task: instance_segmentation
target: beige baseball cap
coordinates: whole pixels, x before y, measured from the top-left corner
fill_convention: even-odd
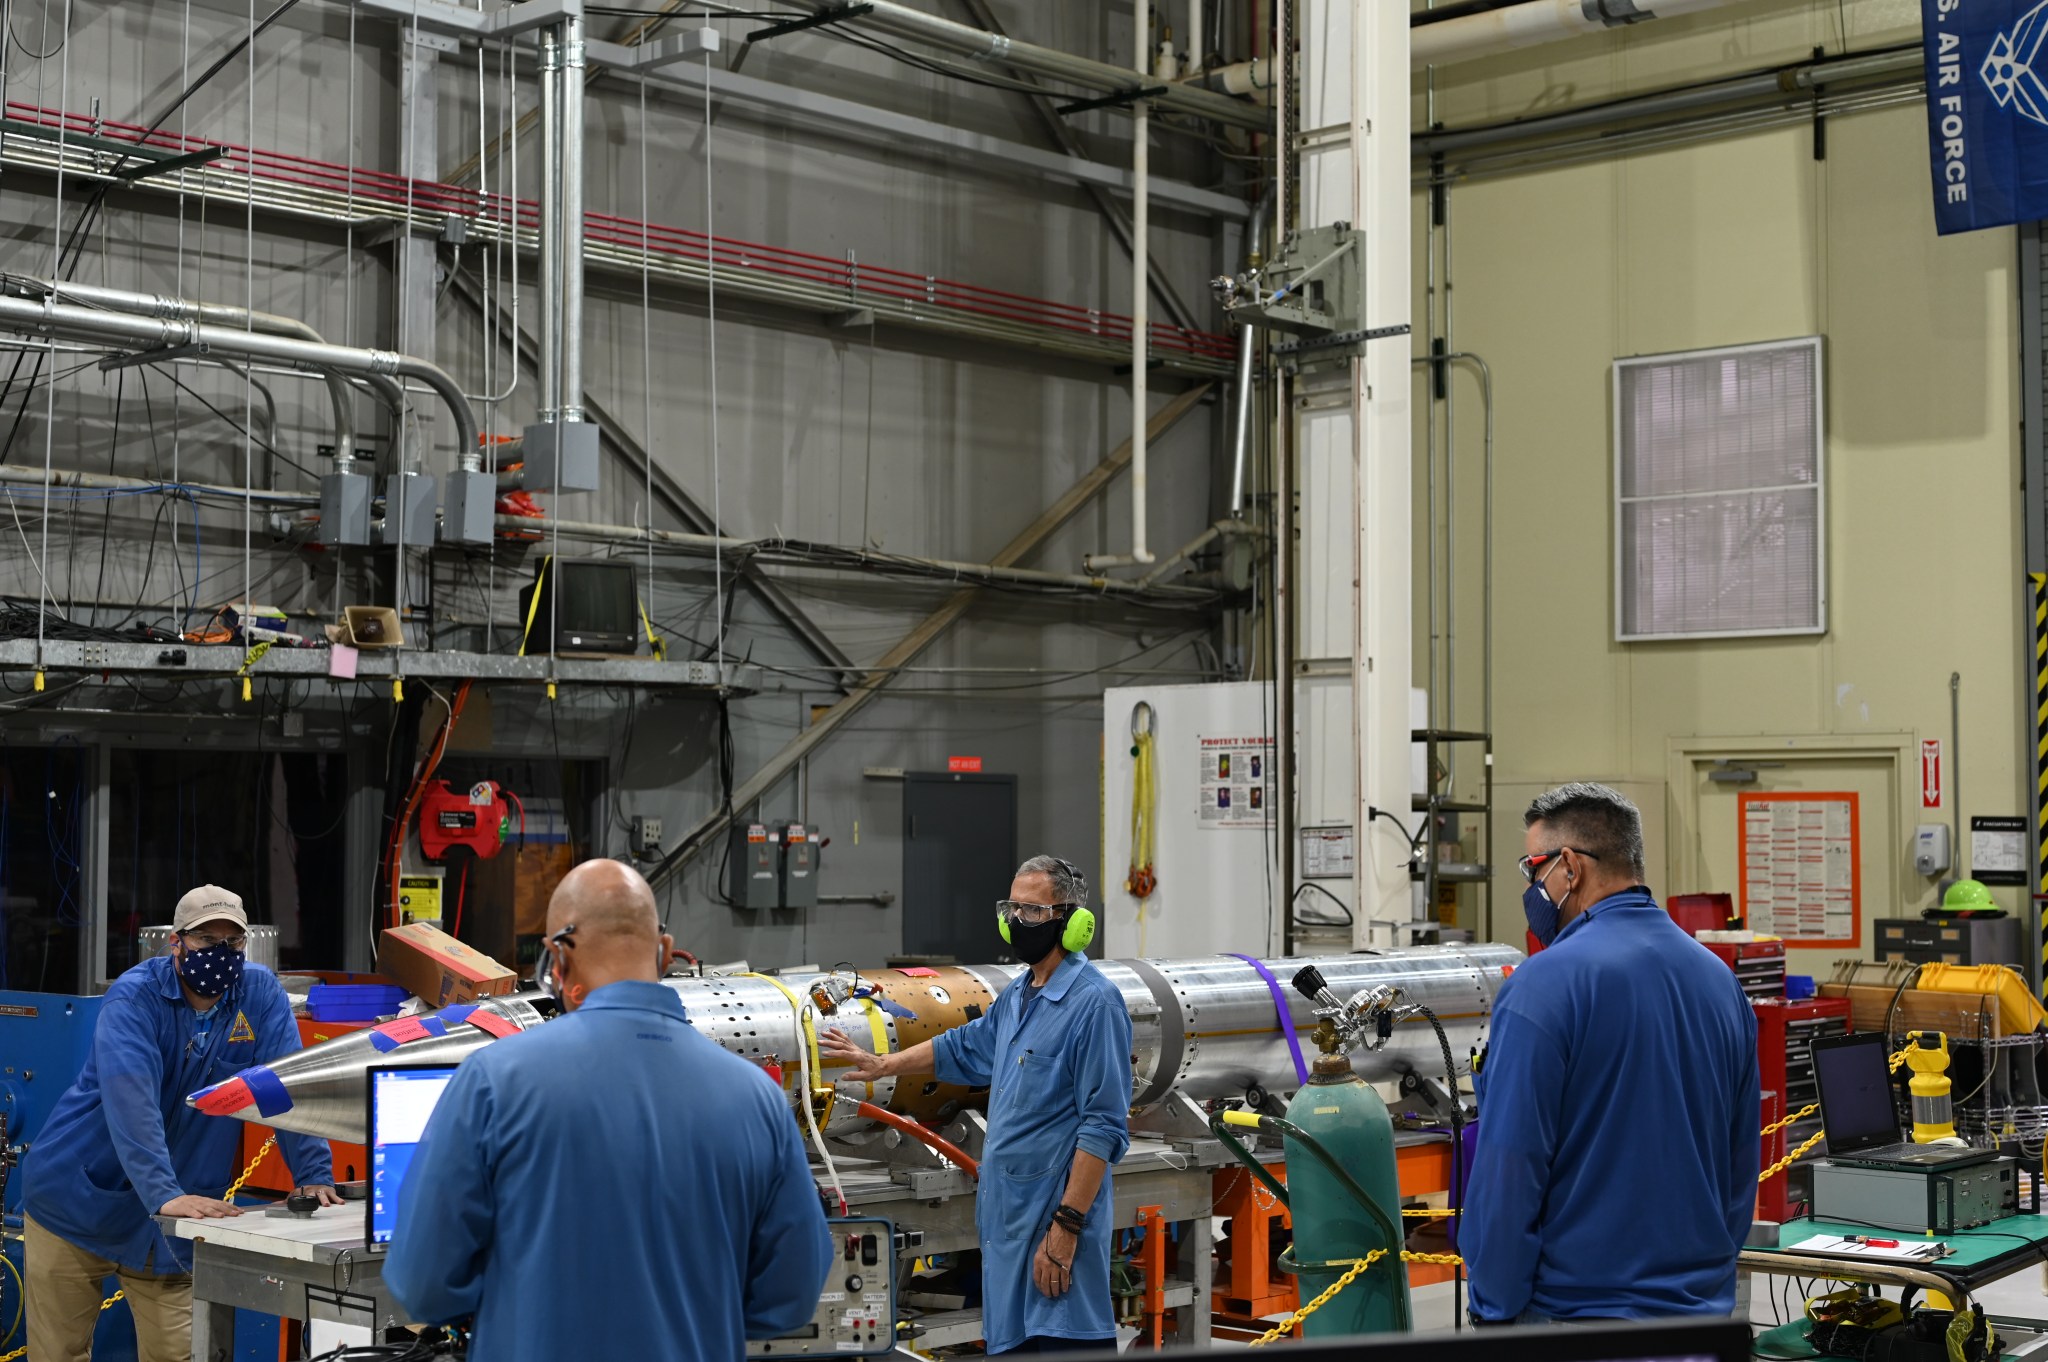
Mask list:
[[[241,897],[234,892],[209,884],[190,889],[177,903],[171,925],[174,932],[182,933],[208,922],[226,920],[246,929],[248,922]]]

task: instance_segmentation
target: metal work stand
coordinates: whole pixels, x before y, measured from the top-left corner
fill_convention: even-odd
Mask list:
[[[377,1328],[412,1322],[385,1289],[381,1274],[382,1259],[364,1250],[363,1205],[354,1202],[319,1210],[309,1217],[278,1218],[256,1209],[230,1220],[157,1219],[168,1234],[193,1241],[193,1362],[228,1362],[233,1356],[234,1311],[241,1307],[286,1319],[317,1320]]]
[[[1428,793],[1414,795],[1410,809],[1425,816],[1423,834],[1424,864],[1411,871],[1411,877],[1425,885],[1425,901],[1432,915],[1435,911],[1440,883],[1476,883],[1482,885],[1483,906],[1474,940],[1485,941],[1493,938],[1493,893],[1491,868],[1486,859],[1492,855],[1493,762],[1490,733],[1463,730],[1415,729],[1411,741],[1425,744]],[[1478,744],[1483,760],[1483,797],[1477,800],[1452,799],[1440,789],[1439,770],[1449,774],[1450,762],[1439,762],[1439,748],[1462,744]],[[1439,818],[1445,815],[1470,815],[1478,819],[1481,829],[1480,841],[1466,860],[1451,864],[1441,863],[1439,852],[1441,837]]]

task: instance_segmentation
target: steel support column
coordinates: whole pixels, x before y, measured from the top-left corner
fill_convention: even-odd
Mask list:
[[[2023,749],[2035,754],[2029,785],[2034,816],[2030,821],[2035,895],[2048,895],[2048,634],[2042,608],[2048,605],[2048,531],[2048,295],[2048,232],[2040,221],[2022,224],[2018,233],[2021,349],[2023,543],[2025,582],[2022,636],[2031,645],[2023,651],[2022,695],[2030,698],[2022,728]],[[2039,996],[2048,997],[2048,898],[2035,898],[2032,912],[2020,914],[2039,931],[2037,949],[2025,951],[2030,982]]]

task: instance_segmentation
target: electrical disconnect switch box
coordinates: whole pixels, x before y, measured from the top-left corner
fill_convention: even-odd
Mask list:
[[[734,907],[753,910],[768,910],[780,907],[780,831],[762,823],[736,824],[731,831],[727,864],[727,895]]]
[[[662,821],[658,818],[636,815],[630,821],[630,848],[633,855],[640,859],[652,859],[662,855]]]
[[[782,828],[781,873],[781,907],[788,909],[816,908],[818,899],[817,868],[818,843],[812,830],[799,823],[789,823]]]

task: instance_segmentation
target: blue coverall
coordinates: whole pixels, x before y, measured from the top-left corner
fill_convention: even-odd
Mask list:
[[[1459,1241],[1469,1271],[1473,1317],[1491,1322],[1729,1314],[1735,1301],[1737,1255],[1752,1220],[1759,1168],[1760,1097],[1754,1012],[1730,968],[1675,924],[1644,888],[1603,899],[1564,927],[1550,947],[1520,966],[1499,990],[1478,1080],[1479,1129]]]
[[[442,1324],[475,1315],[472,1355],[500,1362],[554,1362],[574,1358],[740,1359],[747,1341],[788,1333],[813,1318],[832,1253],[824,1214],[788,1102],[765,1072],[694,1031],[675,991],[657,983],[625,981],[595,989],[579,1009],[542,1027],[505,1038],[465,1059],[431,1118],[400,1195],[400,1218],[382,1275],[415,1319]]]
[[[288,996],[271,970],[246,963],[240,981],[201,1014],[183,996],[173,959],[159,955],[125,972],[109,987],[97,1022],[91,1052],[75,1084],[61,1096],[23,1163],[25,1210],[41,1227],[132,1272],[159,1276],[191,1271],[190,1242],[165,1236],[151,1218],[167,1202],[185,1193],[218,1197],[241,1170],[238,1154],[245,1125],[241,1120],[206,1115],[184,1104],[187,1095],[302,1048]],[[299,1186],[333,1180],[330,1147],[312,1136],[281,1133],[278,1146]]]
[[[1034,1283],[1031,1264],[1066,1187],[1077,1148],[1115,1165],[1129,1145],[1128,1112],[1132,1091],[1130,1018],[1119,990],[1079,951],[1063,959],[1042,990],[1031,988],[1028,974],[1019,976],[984,1015],[934,1039],[937,1078],[949,1083],[990,1087],[987,1140],[980,1166],[976,1216],[982,1256],[984,1343],[991,1354],[1015,1348],[1031,1337],[1111,1340],[1116,1325],[1109,1288],[1109,1256],[1114,1216],[1110,1177],[1106,1172],[1073,1255],[1071,1287],[1056,1299],[1043,1295]]]

